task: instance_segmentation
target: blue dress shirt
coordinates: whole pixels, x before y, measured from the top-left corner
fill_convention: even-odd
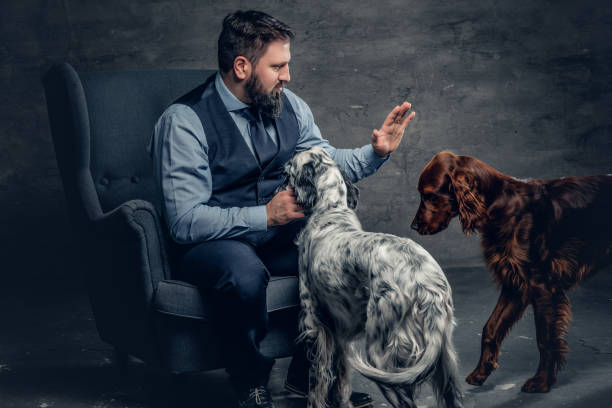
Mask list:
[[[177,243],[188,244],[217,239],[245,237],[254,232],[267,231],[266,206],[220,208],[207,205],[212,192],[212,177],[209,166],[207,141],[201,121],[191,108],[182,104],[173,104],[165,110],[157,122],[148,148],[153,160],[155,176],[162,198],[162,211],[172,237]],[[308,105],[290,90],[283,89],[297,117],[299,131],[296,153],[314,146],[320,146],[326,149],[333,159],[355,182],[376,172],[387,159],[378,157],[370,144],[354,149],[336,149],[323,139]],[[249,106],[238,99],[225,85],[220,74],[216,74],[215,85],[221,99],[253,154],[253,148],[249,133],[249,122],[241,111]],[[268,134],[277,145],[278,139],[274,125],[270,123],[266,128]]]

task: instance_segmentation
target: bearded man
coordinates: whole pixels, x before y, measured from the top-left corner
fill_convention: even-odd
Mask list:
[[[395,107],[380,128],[373,131],[372,143],[356,149],[336,149],[323,139],[308,105],[285,87],[290,80],[290,41],[295,35],[287,25],[264,13],[250,10],[234,12],[225,17],[218,43],[219,72],[169,106],[156,123],[150,147],[161,197],[163,216],[173,239],[182,249],[179,264],[181,278],[195,283],[222,315],[217,322],[228,373],[240,400],[240,407],[274,407],[266,386],[274,360],[260,354],[259,345],[266,333],[267,317],[265,297],[269,275],[297,275],[297,250],[292,240],[304,224],[304,213],[291,190],[273,194],[283,179],[283,165],[297,153],[313,146],[323,146],[354,182],[375,173],[398,146],[407,125],[414,116],[407,102]],[[308,393],[308,364],[303,347],[299,347],[289,369],[286,388],[303,395]],[[365,407],[373,402],[367,394],[354,393],[350,399],[355,407]]]

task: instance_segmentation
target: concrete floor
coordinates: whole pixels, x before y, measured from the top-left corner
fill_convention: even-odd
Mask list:
[[[152,374],[140,363],[133,361],[127,374],[121,376],[113,361],[112,349],[98,339],[86,297],[77,283],[55,281],[35,282],[25,281],[3,284],[0,290],[0,321],[4,322],[0,342],[0,407],[94,407],[98,408],[177,407],[234,407],[235,401],[223,370],[172,378]],[[559,382],[550,393],[537,395],[521,393],[520,386],[534,373],[538,362],[532,312],[528,311],[504,343],[499,368],[481,388],[464,384],[465,407],[590,407],[612,407],[612,328],[609,317],[612,309],[612,270],[605,270],[571,294],[574,317],[568,340],[571,349],[565,369],[559,374]],[[453,287],[458,325],[455,333],[455,342],[461,359],[460,374],[466,376],[478,360],[481,329],[497,299],[497,293],[486,270],[482,267],[470,268],[447,268],[447,273]],[[296,408],[305,406],[304,400],[285,393],[282,386],[289,359],[281,359],[275,366],[270,385],[279,408]],[[389,407],[373,383],[355,375],[353,388],[373,394],[377,407]],[[418,407],[435,407],[435,402],[427,385],[419,392]]]

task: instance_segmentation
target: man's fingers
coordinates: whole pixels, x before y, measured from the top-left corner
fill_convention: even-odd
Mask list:
[[[407,126],[414,118],[416,114],[417,113],[413,112],[402,120],[401,127],[403,131]]]
[[[379,136],[379,131],[376,129],[374,129],[372,133],[372,139],[375,144],[378,140]]]
[[[391,126],[399,124],[402,124],[402,122],[405,118],[406,113],[411,109],[411,103],[407,102],[404,102],[400,105],[396,105],[386,118],[383,126]]]
[[[294,219],[301,218],[305,217],[304,210],[300,207],[295,207],[293,208],[288,208],[284,215],[285,219],[285,223],[290,221]]]
[[[401,122],[404,118],[406,114],[411,108],[411,104],[408,102],[404,102],[400,105],[400,109],[399,109],[397,114],[395,120],[396,123]]]
[[[400,110],[400,106],[395,106],[391,112],[387,116],[383,125],[391,126],[394,122],[395,123],[398,113]]]

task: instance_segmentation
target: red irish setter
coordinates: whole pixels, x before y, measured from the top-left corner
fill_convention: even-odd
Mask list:
[[[568,349],[565,338],[571,317],[570,304],[565,292],[581,283],[592,272],[612,260],[612,175],[561,178],[554,180],[519,180],[503,174],[475,158],[443,152],[436,155],[421,173],[418,184],[421,202],[411,227],[421,234],[434,234],[446,228],[453,217],[459,216],[464,232],[479,231],[485,260],[501,290],[500,297],[492,314],[483,328],[480,361],[466,381],[473,385],[482,385],[497,365],[501,342],[528,305],[532,305],[535,317],[537,344],[541,355],[536,375],[526,381],[522,388],[523,392],[547,392],[556,381],[557,372],[563,366]]]

